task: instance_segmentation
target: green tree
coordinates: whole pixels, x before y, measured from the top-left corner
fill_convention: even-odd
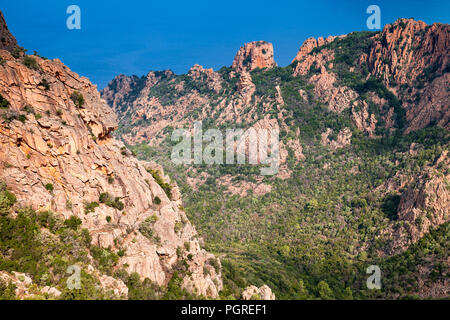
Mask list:
[[[334,299],[333,298],[333,293],[329,286],[326,282],[322,280],[322,281],[319,282],[317,288],[319,295],[320,298],[326,300]]]

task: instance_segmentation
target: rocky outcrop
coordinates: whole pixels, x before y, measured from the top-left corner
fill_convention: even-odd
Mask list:
[[[259,181],[256,183],[245,181],[233,182],[233,176],[229,175],[226,175],[217,180],[220,186],[224,186],[227,190],[227,192],[233,195],[239,195],[244,198],[248,193],[251,189],[253,195],[257,196],[261,196],[272,191],[272,186],[268,184],[263,183]],[[262,180],[261,177],[259,180]]]
[[[351,102],[358,98],[358,94],[353,90],[345,86],[341,86],[335,85],[336,77],[334,73],[330,73],[323,67],[321,67],[320,72],[312,76],[309,80],[310,83],[314,84],[314,93],[324,102],[328,104],[328,108],[336,113],[340,113],[351,106]]]
[[[373,137],[376,127],[377,120],[374,114],[369,114],[369,107],[366,101],[354,101],[352,105],[351,112],[351,116],[353,121],[358,129],[362,131],[368,133],[369,137]]]
[[[263,41],[257,41],[248,43],[241,47],[235,57],[231,68],[237,72],[241,72],[246,71],[248,72],[257,68],[263,69],[266,68],[272,68],[276,66],[274,59],[273,44]]]
[[[101,98],[95,86],[88,80],[72,72],[58,60],[45,60],[35,56],[29,57],[36,62],[36,66],[26,67],[20,59],[14,59],[8,51],[0,50],[0,57],[5,61],[0,67],[0,95],[9,102],[8,107],[1,109],[0,132],[0,176],[17,196],[20,205],[29,206],[38,211],[51,210],[67,218],[74,215],[82,219],[82,225],[90,231],[94,244],[115,250],[124,249],[125,253],[118,263],[130,272],[137,272],[143,278],[148,278],[160,285],[167,284],[173,273],[173,266],[183,260],[187,261],[189,275],[184,278],[184,286],[194,292],[216,298],[222,285],[220,272],[212,270],[208,276],[203,275],[203,268],[214,256],[202,249],[195,228],[191,225],[182,209],[176,186],[172,184],[173,193],[169,194],[159,185],[147,164],[137,161],[126,149],[123,144],[110,136],[117,127],[116,116]],[[148,218],[154,216],[158,219],[151,227],[154,237],[145,236],[140,230],[141,224]],[[113,207],[98,202],[101,193],[111,195],[120,206]],[[177,254],[177,248],[184,248],[187,242],[190,249]],[[160,203],[155,202],[156,197],[160,198]]]
[[[326,38],[320,37],[316,39],[312,37],[308,38],[301,46],[296,56],[293,60],[292,63],[296,61],[300,61],[299,62],[303,60],[311,53],[314,48],[317,48],[329,43],[333,42],[337,37],[335,36],[329,36]],[[339,36],[342,37],[346,37],[344,36]]]
[[[243,100],[241,105],[244,106],[249,105],[256,88],[252,81],[252,79],[250,73],[243,71],[240,75],[239,79],[237,83],[237,89]]]
[[[393,88],[393,92],[403,101],[403,107],[406,111],[406,119],[408,123],[406,133],[424,128],[431,123],[436,123],[450,130],[450,111],[449,107],[450,94],[448,90],[449,76],[450,53],[448,49],[450,45],[450,28],[448,24],[436,23],[428,26],[425,22],[411,19],[399,19],[395,23],[386,25],[381,33],[375,35],[368,55],[364,54],[360,59],[361,63],[367,64],[371,74],[382,79],[387,86]]]
[[[107,291],[112,291],[115,296],[117,297],[121,297],[125,298],[128,297],[128,288],[123,281],[114,278],[106,275],[102,275],[98,278],[103,289]]]
[[[122,74],[115,77],[110,83],[102,92],[102,98],[105,99],[108,104],[113,110],[117,111],[121,110],[124,104],[127,95],[137,86],[138,78],[134,76],[130,77]]]
[[[424,89],[420,97],[419,102],[414,105],[406,102],[407,107],[406,116],[408,123],[405,133],[421,129],[432,123],[435,123],[449,130],[450,130],[450,93],[448,89],[450,81],[450,73],[445,73],[445,74],[435,79],[428,85]]]
[[[330,110],[339,113],[351,106],[351,102],[358,97],[357,93],[348,87],[337,85],[337,80],[336,75],[333,71],[333,61],[335,57],[333,50],[325,48],[316,53],[311,53],[313,49],[334,41],[337,38],[331,36],[326,39],[320,38],[317,40],[310,38],[303,44],[294,60],[296,62],[293,73],[294,76],[304,76],[310,74],[309,82],[314,85],[314,92],[316,96],[325,103],[327,103]],[[303,99],[308,100],[305,92],[299,92]]]
[[[242,299],[245,300],[275,300],[275,295],[270,288],[266,285],[264,285],[259,288],[256,288],[258,287],[252,285],[248,287],[243,291],[242,295]]]
[[[222,80],[219,74],[215,72],[214,72],[212,68],[208,69],[206,69],[201,66],[197,64],[196,64],[189,70],[188,75],[190,75],[193,79],[202,81],[207,84],[208,88],[212,90],[217,93],[219,93],[222,88]]]
[[[448,170],[450,166],[450,161],[448,155],[448,151],[444,151],[438,158],[432,166],[426,168],[423,173],[412,182],[407,190],[401,194],[398,208],[397,217],[398,222],[394,227],[390,228],[385,232],[390,240],[386,252],[388,254],[395,254],[401,252],[420,239],[432,229],[450,220],[449,212],[450,204],[450,192],[449,188],[450,174]]]
[[[336,137],[336,139],[331,139],[329,135],[333,134],[333,130],[331,128],[327,128],[325,132],[321,134],[321,142],[323,146],[327,146],[334,150],[337,149],[343,148],[351,144],[351,140],[352,134],[351,130],[349,128],[345,128],[339,131],[339,132]]]
[[[7,25],[2,12],[0,10],[0,50],[6,50],[12,52],[16,49],[18,48],[17,42],[15,38],[10,32]]]
[[[449,25],[436,23],[432,25],[428,25],[422,21],[416,21],[412,19],[400,19],[392,24],[388,24],[384,27],[382,32],[375,35],[367,60],[369,71],[374,75],[382,78],[387,85],[392,86],[407,84],[412,84],[423,72],[427,68],[432,67],[433,74],[441,74],[448,71],[448,66],[450,62],[450,53],[448,49],[450,45],[450,29]]]

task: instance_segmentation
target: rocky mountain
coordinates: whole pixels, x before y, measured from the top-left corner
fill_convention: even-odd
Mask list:
[[[80,227],[86,229],[91,240],[87,244],[86,258],[77,263],[86,273],[113,276],[119,272],[122,276],[114,280],[126,287],[122,281],[131,281],[122,274],[138,275],[138,281],[146,279],[157,286],[166,287],[172,281],[180,281],[179,286],[196,295],[215,298],[222,287],[220,261],[202,247],[202,240],[186,216],[177,184],[164,174],[162,167],[152,162],[138,161],[123,144],[112,136],[112,132],[118,128],[117,117],[101,97],[96,87],[87,79],[79,76],[58,60],[48,60],[35,55],[16,54],[16,44],[0,15],[1,46],[0,58],[0,179],[8,188],[2,188],[2,200],[14,197],[17,201],[3,202],[1,233],[7,232],[3,228],[17,222],[12,217],[23,208],[29,208],[39,217],[50,212],[66,225],[72,225],[71,221],[79,221]],[[0,249],[0,266],[9,273],[29,271],[13,269],[14,251],[2,242]],[[39,274],[48,278],[53,271],[57,259],[63,259],[61,267],[69,263],[53,251],[45,257],[51,267]],[[62,292],[65,288],[64,278],[52,284]],[[31,280],[40,283],[37,273],[31,275]]]
[[[355,32],[345,35],[306,40],[289,66],[279,68],[274,61],[272,45],[263,41],[252,42],[240,48],[231,66],[215,71],[195,64],[187,74],[176,75],[171,71],[152,71],[143,77],[119,75],[100,93],[119,117],[119,128],[116,133],[141,159],[156,158],[165,163],[166,170],[181,186],[188,216],[199,229],[212,251],[221,255],[224,268],[224,297],[240,297],[245,286],[268,284],[279,298],[359,298],[448,297],[448,214],[449,170],[447,157],[449,146],[449,25],[436,23],[432,25],[410,19],[400,19],[378,32]],[[252,165],[226,166],[176,166],[170,162],[171,134],[175,128],[192,128],[194,121],[202,121],[204,128],[280,129],[280,170],[276,175],[263,178]],[[384,291],[376,293],[365,288],[365,268],[371,264],[379,264],[388,280]],[[435,249],[428,260],[426,252],[431,246]],[[398,270],[411,270],[400,275]]]

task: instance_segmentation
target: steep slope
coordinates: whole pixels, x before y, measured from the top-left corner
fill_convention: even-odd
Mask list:
[[[157,157],[166,164],[166,169],[182,188],[187,214],[207,240],[210,250],[223,255],[224,275],[224,297],[240,297],[245,286],[268,284],[279,298],[346,298],[357,297],[402,298],[410,295],[445,297],[449,290],[432,290],[445,286],[446,270],[435,275],[445,257],[439,251],[436,260],[424,261],[421,240],[436,231],[438,246],[446,250],[448,237],[440,233],[448,223],[448,174],[447,153],[449,148],[448,107],[448,25],[436,24],[429,26],[412,20],[400,19],[380,32],[356,32],[341,36],[306,40],[289,67],[277,67],[254,47],[255,42],[240,49],[232,66],[215,71],[195,65],[186,75],[175,75],[171,71],[151,72],[145,77],[119,75],[102,91],[102,95],[118,114],[120,126],[116,133],[143,159]],[[203,128],[278,128],[280,132],[280,169],[277,175],[260,177],[258,167],[249,165],[221,166],[194,165],[190,167],[173,165],[170,160],[171,132],[176,128],[192,128],[193,121],[203,121]],[[407,266],[412,270],[429,270],[418,275],[421,282],[412,286],[402,285],[400,295],[398,285],[392,285],[378,295],[365,288],[365,268],[372,263],[392,267],[408,255],[411,250],[420,258]],[[259,64],[242,64],[246,61],[270,61]],[[404,78],[404,69],[415,77]]]
[[[147,278],[159,285],[166,285],[176,271],[182,278],[183,286],[193,293],[215,298],[221,288],[220,264],[215,268],[210,263],[217,260],[202,248],[195,229],[188,220],[183,210],[178,188],[156,164],[137,161],[122,143],[110,136],[117,127],[116,116],[100,97],[96,87],[86,79],[72,72],[58,60],[45,60],[37,56],[26,56],[15,58],[7,51],[0,49],[0,95],[2,102],[0,126],[0,177],[17,197],[19,206],[28,206],[39,212],[52,211],[68,220],[72,215],[81,219],[83,227],[89,229],[93,244],[122,254],[114,268],[123,268],[130,273],[137,272],[142,279]]]
[[[439,24],[427,25],[423,22],[410,19],[400,19],[393,24],[389,24],[384,27],[383,31],[375,36],[368,55],[361,58],[366,59],[369,71],[373,75],[382,79],[384,84],[392,88],[397,95],[403,102],[403,106],[406,110],[406,119],[408,123],[407,132],[424,128],[433,122],[450,129],[450,112],[448,105],[450,94],[448,90],[450,65],[450,53],[448,49],[450,45],[450,34],[448,25]]]
[[[6,50],[12,52],[14,52],[18,47],[17,42],[15,38],[10,32],[8,28],[2,12],[0,12],[0,49],[2,50]]]

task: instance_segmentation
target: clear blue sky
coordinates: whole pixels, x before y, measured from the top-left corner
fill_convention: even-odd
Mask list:
[[[265,40],[273,43],[277,63],[282,66],[288,65],[295,55],[302,42],[309,37],[345,34],[354,31],[366,30],[366,8],[371,4],[380,5],[382,25],[392,22],[401,17],[418,19],[430,23],[436,22],[450,23],[450,0],[406,1],[328,1],[322,0],[294,1],[274,0],[270,1],[234,0],[179,1],[149,0],[136,1],[102,0],[0,0],[0,9],[4,14],[10,29],[20,44],[31,52],[35,50],[40,54],[49,58],[59,58],[74,71],[89,78],[102,89],[116,74],[143,75],[152,70],[170,69],[177,73],[185,73],[195,63],[216,69],[231,65],[234,55],[242,44],[256,40]],[[81,9],[81,30],[67,30],[66,25],[66,7],[76,3]]]

